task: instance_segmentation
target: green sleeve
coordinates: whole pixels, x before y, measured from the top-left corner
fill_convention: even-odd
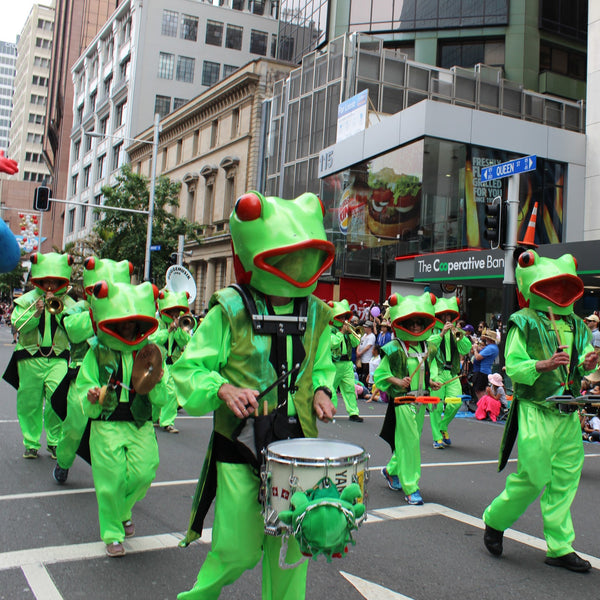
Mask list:
[[[537,359],[530,357],[527,351],[526,341],[524,336],[518,327],[512,327],[509,331],[507,336],[505,350],[505,360],[506,372],[513,382],[531,385],[539,378],[540,374],[536,369]]]
[[[343,333],[342,335],[340,331],[334,331],[336,332],[331,331],[330,338],[331,350],[339,350],[341,346],[343,339]]]
[[[313,390],[323,386],[334,392],[333,388],[333,384],[335,377],[335,367],[332,361],[331,355],[329,335],[325,329],[319,339],[312,375],[313,386]]]
[[[91,389],[102,386],[99,380],[99,370],[98,365],[94,351],[91,348],[86,354],[80,368],[76,381],[77,391],[82,407],[84,413],[87,417],[95,419],[99,417],[102,411],[100,404],[91,404],[87,399],[87,392]]]
[[[62,322],[68,337],[71,342],[76,344],[84,342],[95,335],[93,328],[89,310],[85,309],[81,306],[76,305],[70,313],[65,315]]]
[[[467,355],[471,351],[472,345],[471,340],[467,334],[464,334],[457,342],[457,346],[458,352],[462,355]]]
[[[182,407],[191,415],[202,415],[214,411],[223,404],[217,394],[220,387],[225,383],[229,383],[220,373],[221,368],[226,364],[231,345],[231,334],[227,318],[223,310],[219,305],[215,305],[208,313],[188,343],[185,350],[179,359],[172,367],[171,372]]]

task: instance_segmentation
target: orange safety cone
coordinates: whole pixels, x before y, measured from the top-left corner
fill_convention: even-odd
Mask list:
[[[522,241],[518,241],[518,245],[534,248],[538,247],[534,240],[535,240],[535,235],[537,216],[537,212],[538,202],[536,201],[533,208],[530,218],[529,223],[526,230],[524,238]]]

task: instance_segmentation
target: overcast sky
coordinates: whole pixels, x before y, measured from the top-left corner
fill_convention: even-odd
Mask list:
[[[33,4],[37,4],[49,6],[52,0],[0,0],[0,41],[15,43],[17,36],[21,32]]]

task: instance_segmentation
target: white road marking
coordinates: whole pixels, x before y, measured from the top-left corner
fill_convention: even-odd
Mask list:
[[[407,596],[394,592],[389,589],[369,581],[350,574],[340,570],[340,573],[348,582],[352,584],[361,595],[367,600],[413,600]]]
[[[63,598],[43,564],[39,563],[33,563],[22,567],[23,573],[35,598],[42,600],[63,600]]]

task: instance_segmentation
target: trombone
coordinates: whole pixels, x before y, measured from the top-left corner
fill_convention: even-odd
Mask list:
[[[44,308],[51,314],[58,314],[62,312],[64,308],[64,302],[59,296],[53,295],[44,299]],[[18,332],[35,316],[35,311],[15,330]],[[24,314],[30,310],[35,306],[40,298],[36,298],[25,310],[23,314]],[[67,292],[71,289],[71,286],[68,287]]]
[[[363,338],[362,337],[359,331],[347,320],[343,322],[349,329],[352,336],[359,341]]]

